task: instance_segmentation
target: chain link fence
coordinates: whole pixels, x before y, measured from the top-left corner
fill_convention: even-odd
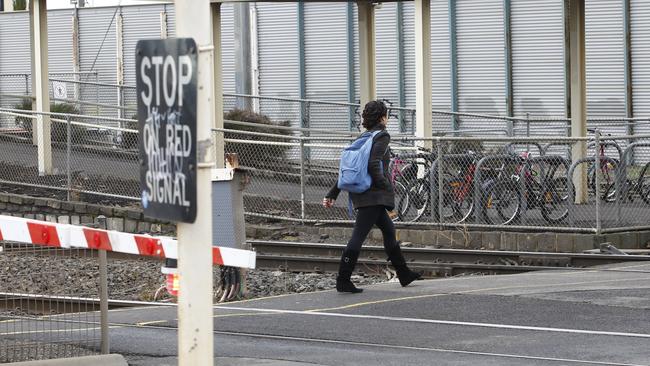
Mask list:
[[[101,343],[100,316],[98,304],[85,299],[99,299],[99,262],[95,251],[63,249],[5,242],[0,242],[0,265],[6,275],[0,276],[0,337],[0,363],[84,356],[99,354]]]

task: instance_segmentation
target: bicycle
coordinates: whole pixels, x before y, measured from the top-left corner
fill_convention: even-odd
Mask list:
[[[624,202],[634,202],[634,196],[638,195],[646,204],[650,204],[650,162],[647,162],[641,170],[638,177],[634,179],[631,179],[626,177],[621,188],[621,197]],[[603,196],[608,197],[614,197],[610,202],[614,201],[616,198],[615,184],[611,184],[604,193]]]
[[[409,202],[408,193],[408,187],[413,181],[417,180],[417,174],[420,165],[424,165],[426,170],[427,162],[431,160],[431,152],[429,149],[418,147],[418,151],[424,152],[401,154],[394,154],[391,150],[390,177],[391,183],[393,184],[395,195],[395,201],[397,204],[392,216],[394,221],[399,221],[403,219],[405,215],[404,211],[400,209],[400,204],[404,202],[405,204]]]
[[[600,178],[600,189],[601,195],[600,199],[606,202],[614,202],[616,198],[616,194],[614,180],[615,172],[620,162],[621,148],[615,140],[606,140],[600,141],[598,149],[598,156],[600,168],[599,170]],[[594,161],[588,165],[587,172],[587,185],[591,195],[596,196],[596,165]],[[619,159],[611,159],[607,156],[606,151],[608,147],[613,147],[618,151]],[[596,148],[596,141],[590,141],[587,148]],[[587,131],[594,134],[600,131],[596,129],[587,129]],[[605,136],[611,137],[611,133]]]
[[[425,171],[424,177],[410,184],[407,188],[407,196],[408,201],[399,203],[399,208],[403,215],[404,221],[415,222],[419,220],[433,209],[434,219],[439,222],[453,220],[456,224],[468,219],[474,211],[474,174],[479,157],[474,151],[468,151],[467,154],[456,154],[447,156],[445,167],[452,167],[455,171],[454,175],[447,171],[442,174],[442,213],[438,208],[439,195],[438,188],[438,169],[432,170],[433,163],[437,159],[430,159]],[[434,186],[432,191],[431,186],[432,179]]]
[[[569,182],[566,172],[570,168],[567,160],[558,156],[549,156],[537,158],[531,158],[529,153],[524,152],[513,161],[518,161],[514,166],[514,171],[508,177],[489,181],[485,185],[485,203],[483,207],[484,218],[487,224],[496,225],[506,225],[518,221],[522,212],[523,205],[525,201],[527,209],[539,208],[542,216],[548,223],[555,224],[561,222],[568,216],[568,186]],[[565,176],[556,176],[557,172],[562,173],[560,167],[564,168]],[[504,161],[500,169],[504,170],[506,165]],[[535,169],[534,165],[539,165],[540,169]],[[544,169],[545,165],[549,165],[548,169]]]

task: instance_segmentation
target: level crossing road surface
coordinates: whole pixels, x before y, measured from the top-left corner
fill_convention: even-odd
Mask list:
[[[524,274],[491,276],[470,276],[419,281],[404,289],[397,282],[366,286],[362,295],[339,294],[332,290],[312,293],[295,294],[229,303],[214,307],[214,341],[217,365],[289,366],[298,365],[536,365],[650,365],[650,263],[626,263],[579,270],[533,272]],[[133,366],[177,365],[177,310],[175,305],[112,310],[109,315],[112,353],[122,353]]]

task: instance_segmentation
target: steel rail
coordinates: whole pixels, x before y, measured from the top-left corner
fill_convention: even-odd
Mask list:
[[[409,261],[410,265],[416,268],[449,274],[468,272],[510,273],[547,269],[577,269],[599,265],[636,261],[650,261],[650,255],[622,255],[600,254],[500,251],[452,249],[412,248],[402,248],[405,256]],[[258,252],[257,259],[259,268],[311,271],[337,271],[341,251],[345,246],[340,244],[303,243],[252,240],[247,242]],[[367,246],[362,248],[359,262],[361,266],[368,265],[378,270],[377,266],[387,266],[386,257],[382,246]]]

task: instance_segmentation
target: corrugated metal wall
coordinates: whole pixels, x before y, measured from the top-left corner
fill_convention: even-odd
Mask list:
[[[29,25],[29,20],[27,12],[12,12],[8,13],[0,13],[0,74],[25,73],[30,74]],[[23,99],[11,97],[5,94],[26,95],[31,88],[30,81],[21,75],[6,75],[0,77],[0,107],[8,108],[12,108],[17,104],[22,103]],[[14,127],[14,118],[9,116],[2,116],[0,119],[0,127]]]
[[[64,9],[60,10],[53,10],[48,12],[48,48],[49,74],[64,73],[68,73],[73,72],[73,68],[72,64],[73,60],[72,54],[73,42],[71,29],[72,29],[73,10],[69,9]],[[26,64],[30,64],[29,58]]]
[[[259,81],[259,87],[260,95],[272,97],[293,98],[299,98],[299,60],[297,4],[293,3],[272,4],[268,3],[257,3]],[[295,102],[275,101],[261,101],[260,105],[261,111],[273,120],[290,120],[291,126],[300,127],[300,104]]]
[[[588,0],[586,4],[586,17],[585,21],[586,43],[587,108],[589,117],[599,117],[608,116],[625,117],[624,55],[623,12],[622,1],[600,0]],[[608,132],[624,133],[626,127],[622,126],[614,131],[608,128]]]
[[[347,101],[348,89],[347,30],[346,20],[347,8],[346,3],[305,3],[305,48],[306,70],[306,95],[308,99],[338,102]],[[347,108],[338,106],[321,106],[312,106],[310,115],[312,127],[322,129],[348,130],[350,123]]]
[[[631,0],[630,4],[631,12],[631,27],[632,69],[633,111],[635,116],[650,116],[650,3],[646,0]],[[634,129],[640,133],[650,133],[650,126],[646,125],[639,125]]]
[[[511,11],[513,100],[515,116],[525,116],[529,112],[531,117],[550,116],[563,116],[566,110],[565,95],[564,27],[563,14],[563,0],[538,0],[534,2],[528,1],[513,1]]]
[[[458,99],[459,111],[477,113],[505,115],[505,75],[503,5],[503,0],[457,0],[456,5],[458,65]],[[471,127],[471,121],[467,121],[462,127]],[[440,53],[440,49],[432,49],[432,54]]]
[[[565,111],[562,0],[512,1],[512,30],[514,107],[515,115],[563,116]],[[502,0],[457,0],[457,33],[459,77],[459,106],[461,111],[505,114],[505,90],[503,10]],[[588,107],[590,116],[624,116],[623,13],[621,1],[587,0],[587,67]],[[306,11],[307,97],[343,102],[348,100],[346,4],[328,3],[307,3]],[[299,85],[297,30],[297,4],[259,3],[258,8],[259,31],[260,93],[265,95],[298,97]],[[115,83],[116,59],[115,21],[109,26],[116,8],[80,8],[80,54],[82,71],[98,71],[100,82]],[[634,113],[638,116],[650,114],[650,64],[648,54],[650,5],[641,0],[631,0]],[[377,11],[377,76],[378,96],[397,102],[397,64],[396,7],[395,3],[384,3]],[[449,45],[448,0],[432,0],[432,60],[433,108],[447,110],[450,106]],[[160,31],[160,11],[167,10],[169,36],[175,35],[175,19],[173,5],[123,6],[124,30],[125,84],[132,85],[134,78],[132,50],[137,38],[157,38]],[[29,73],[29,28],[27,12],[0,13],[0,73]],[[71,9],[49,11],[50,69],[52,73],[72,71]],[[414,107],[414,50],[413,33],[414,5],[407,1],[404,6],[405,101],[407,106]],[[223,7],[223,39],[224,91],[234,92],[234,39],[232,29],[232,6]],[[347,129],[350,122],[345,108],[324,108],[323,118],[312,118],[325,127]],[[116,91],[112,88],[100,88],[96,100],[103,103],[116,104]],[[297,109],[276,104],[275,109],[297,121]],[[9,82],[5,77],[0,87],[4,93],[15,84],[18,91],[24,87],[24,81]],[[354,5],[354,48],[358,53],[357,12]],[[354,54],[355,95],[358,99],[358,57]],[[101,114],[116,115],[116,111],[102,110]]]
[[[120,8],[87,8],[79,9],[79,40],[80,68],[82,72],[98,72],[97,81],[103,83],[116,84],[117,57],[116,48],[116,17]],[[85,87],[82,92],[86,100],[99,102],[104,104],[117,105],[117,89],[113,87],[99,87],[95,88]],[[87,114],[96,114],[104,116],[118,117],[118,109],[83,106],[82,111]],[[95,81],[95,79],[82,76],[83,81]]]
[[[234,33],[234,5],[231,3],[221,5],[221,39],[222,71],[222,85],[224,93],[235,93],[235,58],[234,54],[235,50]]]

